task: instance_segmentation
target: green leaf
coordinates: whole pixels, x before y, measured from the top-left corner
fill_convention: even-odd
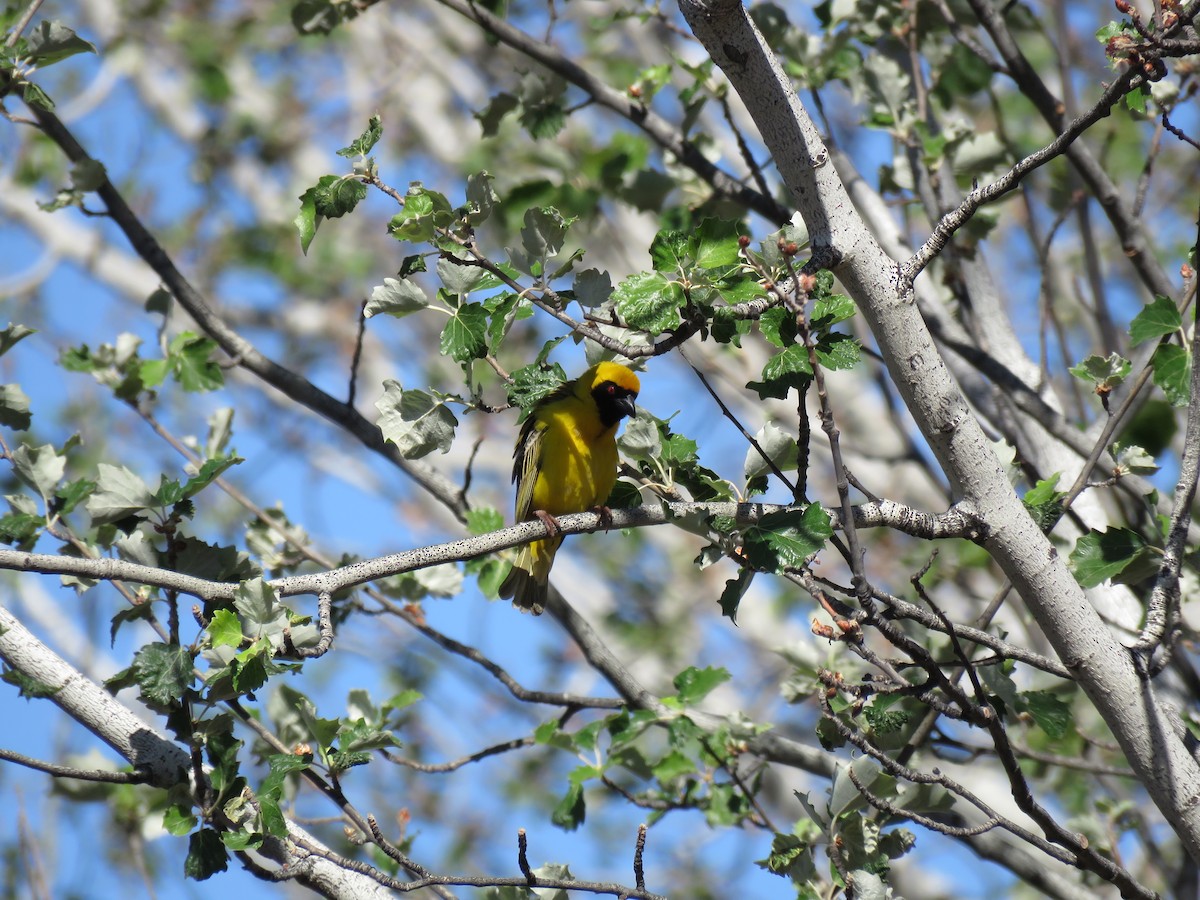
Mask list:
[[[331,769],[336,775],[356,766],[369,764],[372,755],[366,751],[350,751],[332,750],[325,756]]]
[[[1066,493],[1056,489],[1061,473],[1055,473],[1050,478],[1039,481],[1021,500],[1040,529],[1047,531],[1058,521],[1063,511],[1063,503]]]
[[[566,381],[566,375],[561,366],[557,364],[547,368],[535,363],[512,372],[512,383],[506,388],[509,402],[527,411],[540,399],[558,387]]]
[[[244,637],[238,616],[232,611],[225,609],[220,609],[215,611],[209,624],[208,631],[214,647],[224,646],[239,647]]]
[[[1056,740],[1064,738],[1073,724],[1073,719],[1070,706],[1052,691],[1039,690],[1023,692],[1018,696],[1025,709],[1048,736]]]
[[[177,837],[183,836],[191,832],[199,822],[189,806],[179,805],[171,805],[165,810],[163,816],[163,828],[170,834]]]
[[[241,619],[243,633],[252,640],[267,639],[275,648],[284,644],[283,631],[290,626],[289,609],[279,602],[275,590],[261,578],[253,578],[239,584],[235,592],[234,606]]]
[[[861,357],[861,349],[857,339],[852,336],[834,332],[822,337],[815,347],[815,351],[819,362],[825,369],[835,371],[852,369],[857,365]]]
[[[522,227],[520,232],[522,247],[530,260],[541,264],[543,268],[534,274],[541,274],[547,261],[558,255],[562,248],[568,227],[575,219],[565,217],[554,207],[529,208],[525,213]]]
[[[1129,473],[1141,475],[1150,475],[1159,470],[1159,467],[1152,456],[1141,446],[1134,444],[1125,445],[1119,441],[1113,448],[1115,460],[1121,473]]]
[[[54,111],[55,104],[51,97],[39,86],[32,82],[25,82],[22,86],[22,99],[28,105],[48,111]],[[49,207],[50,210],[61,208],[60,205],[54,204]]]
[[[680,276],[692,267],[692,257],[696,250],[695,234],[691,231],[669,230],[659,230],[652,242],[650,248],[650,254],[654,271],[667,276]]]
[[[782,877],[788,877],[802,890],[802,886],[818,877],[817,869],[813,859],[812,844],[793,834],[776,833],[772,842],[770,853],[766,859],[755,861],[757,866]],[[798,894],[798,898],[806,900],[820,896],[814,892]]]
[[[221,831],[222,844],[229,850],[236,852],[251,849],[257,849],[263,845],[263,836],[260,832],[240,831]]]
[[[445,403],[420,390],[404,390],[396,380],[387,379],[384,384],[385,393],[375,404],[381,415],[377,423],[385,440],[394,444],[405,459],[419,459],[436,449],[443,453],[449,452],[458,421]]]
[[[424,695],[420,692],[414,689],[406,689],[394,695],[385,702],[383,706],[382,712],[398,711],[406,708],[424,699]]]
[[[727,617],[736,625],[737,613],[741,602],[753,579],[754,571],[747,567],[742,567],[734,578],[727,580],[719,601],[722,616]]]
[[[1080,537],[1070,555],[1070,563],[1078,582],[1085,588],[1091,588],[1117,575],[1133,562],[1146,545],[1143,539],[1136,533],[1127,529],[1111,528],[1102,533],[1093,531]]]
[[[501,512],[493,507],[480,506],[471,509],[466,512],[467,526],[470,534],[479,535],[488,533],[504,527],[504,518]]]
[[[320,178],[314,190],[313,198],[316,214],[324,218],[338,218],[351,212],[367,196],[367,186],[354,176],[341,176],[327,175]]]
[[[721,684],[732,679],[730,673],[722,667],[707,667],[703,669],[689,667],[677,675],[673,681],[680,702],[684,705],[693,705],[701,701],[713,690]]]
[[[833,294],[819,299],[815,301],[810,318],[811,327],[819,331],[826,330],[839,323],[853,318],[856,313],[856,308],[853,302],[848,296],[841,294]]]
[[[574,831],[584,822],[586,814],[586,807],[583,788],[582,784],[571,783],[566,794],[560,801],[552,813],[551,818],[552,823],[561,828],[568,831]]]
[[[800,344],[792,344],[770,358],[764,366],[761,382],[748,382],[747,387],[756,391],[761,399],[771,398],[784,399],[792,388],[803,390],[811,380],[812,371],[807,348]]]
[[[1191,370],[1193,363],[1190,351],[1186,348],[1171,344],[1163,344],[1156,349],[1151,360],[1151,367],[1153,371],[1153,381],[1163,392],[1169,402],[1176,408],[1188,406],[1190,395]]]
[[[96,524],[105,524],[115,522],[156,506],[154,495],[140,477],[127,468],[101,463],[98,467],[96,490],[87,500],[86,509]]]
[[[659,335],[677,328],[683,323],[679,311],[687,300],[680,284],[657,273],[638,273],[621,281],[614,290],[612,296],[618,312],[630,327]]]
[[[1096,385],[1097,392],[1108,391],[1122,383],[1128,376],[1132,367],[1131,362],[1115,353],[1105,357],[1091,355],[1069,370],[1072,375]]]
[[[27,699],[44,699],[51,698],[59,692],[66,685],[53,686],[36,678],[14,669],[10,669],[6,667],[0,677],[0,681],[18,687],[18,696]]]
[[[293,220],[293,224],[296,228],[300,239],[302,253],[306,255],[320,223],[316,210],[316,187],[308,189],[300,198],[301,203],[300,210]]]
[[[660,460],[663,452],[662,429],[664,423],[644,410],[639,410],[637,415],[626,423],[622,434],[618,439],[618,445],[623,456],[633,460]]]
[[[829,812],[835,819],[851,811],[865,807],[867,802],[847,771],[847,766],[839,765],[834,777],[830,795]],[[861,756],[851,762],[848,767],[863,787],[874,795],[886,798],[895,795],[895,779],[883,772],[880,764],[869,756]]]
[[[1151,96],[1150,90],[1143,84],[1142,86],[1124,95],[1123,100],[1127,108],[1133,112],[1142,115],[1146,114],[1146,105]]]
[[[98,190],[107,180],[107,173],[103,164],[96,160],[89,158],[85,158],[74,162],[69,173],[73,188],[79,191],[88,192]]]
[[[152,292],[143,304],[143,308],[148,312],[165,316],[169,314],[172,308],[173,300],[173,295],[167,290],[160,287]]]
[[[511,569],[508,563],[495,559],[487,559],[482,561],[476,573],[476,578],[479,589],[489,600],[498,598],[499,590]]]
[[[266,637],[251,644],[248,648],[237,653],[227,666],[214,669],[207,673],[205,680],[206,700],[212,702],[254,692],[262,687],[270,676],[285,671],[294,671],[296,666],[282,665],[274,661],[275,645]]]
[[[438,276],[442,283],[445,293],[455,297],[462,297],[474,290],[486,280],[495,281],[494,277],[485,269],[468,259],[464,260],[448,254],[438,259],[436,270]]]
[[[0,518],[0,542],[11,544],[22,550],[28,551],[33,548],[42,529],[46,523],[46,517],[33,513],[10,513]]]
[[[91,494],[96,487],[96,483],[85,478],[81,478],[64,485],[57,490],[56,495],[57,500],[56,509],[60,514],[67,514],[74,510],[78,504]]]
[[[874,736],[898,733],[909,722],[910,714],[902,710],[893,710],[889,708],[899,699],[894,695],[878,695],[873,702],[864,709],[864,716]]]
[[[765,311],[759,319],[759,329],[768,342],[781,349],[791,346],[796,342],[797,334],[795,318],[788,310],[782,307],[774,307]]]
[[[363,719],[358,719],[350,722],[343,721],[338,730],[338,745],[341,750],[347,752],[355,752],[398,747],[400,743],[391,731]]]
[[[513,93],[503,92],[494,96],[484,109],[474,114],[481,125],[483,137],[491,137],[497,134],[501,122],[504,116],[520,107],[520,100]]]
[[[382,312],[397,319],[428,308],[430,304],[423,289],[410,279],[398,279],[387,277],[382,285],[373,288],[364,311],[365,317],[369,318]]]
[[[1143,308],[1132,320],[1129,331],[1132,343],[1135,347],[1144,342],[1179,330],[1182,325],[1182,319],[1174,302],[1166,297],[1157,294],[1154,301]]]
[[[34,448],[22,443],[12,454],[11,459],[14,471],[20,480],[34,489],[47,501],[55,494],[57,487],[65,472],[66,457],[59,454],[55,447],[49,444]]]
[[[6,328],[0,331],[0,356],[4,355],[14,346],[25,338],[37,332],[36,331],[23,325],[10,323]]]
[[[240,774],[239,755],[244,743],[233,735],[231,717],[225,716],[197,724],[197,729],[205,729],[206,735],[205,748],[210,767],[210,777],[214,787],[220,795],[227,797],[244,786],[244,780]]]
[[[768,460],[773,463],[778,470],[783,471],[795,469],[797,465],[797,440],[770,421],[755,435],[755,440],[763,452],[753,446],[748,448],[743,465],[743,476],[747,485],[756,478],[772,472]]]
[[[998,701],[1010,709],[1014,709],[1019,705],[1018,694],[1015,684],[1010,676],[1011,666],[1007,669],[1003,666],[980,666],[979,671],[982,682],[994,696],[993,702]]]
[[[697,459],[697,452],[698,446],[696,441],[683,435],[668,432],[662,445],[662,461],[669,466],[687,466],[695,463]]]
[[[747,559],[756,569],[773,572],[801,567],[807,559],[820,550],[833,533],[828,516],[818,503],[813,503],[801,510],[784,510],[763,516],[758,523],[746,529],[744,535],[744,546]]]
[[[696,234],[694,257],[695,266],[705,269],[711,269],[735,265],[740,261],[739,237],[746,232],[740,222],[730,221],[713,218],[706,218],[701,222]]]
[[[586,269],[576,274],[573,290],[575,299],[585,308],[592,309],[598,307],[607,301],[613,293],[611,277],[607,271],[601,271],[594,269]]]
[[[152,618],[153,608],[152,603],[146,602],[137,605],[124,607],[113,616],[110,623],[110,644],[115,644],[116,635],[120,627],[128,622],[147,621]],[[116,690],[131,686],[137,682],[132,680],[127,684],[120,685]],[[111,681],[106,683],[111,688]]]
[[[553,719],[542,723],[535,728],[533,736],[535,743],[540,744],[548,744],[557,736],[561,734],[559,722]]]
[[[283,724],[280,720],[285,718],[288,735],[288,745],[301,740],[313,742],[322,749],[330,747],[334,743],[340,723],[335,719],[321,718],[311,700],[303,694],[286,685],[282,685],[278,688],[276,700],[283,706],[282,714],[273,710],[272,715],[278,725]]]
[[[220,836],[216,830],[206,827],[190,835],[189,850],[184,865],[185,877],[202,882],[218,872],[226,871],[228,867],[228,855]]]
[[[443,194],[425,189],[420,183],[413,182],[406,195],[403,210],[392,218],[388,227],[389,232],[398,239],[416,243],[429,241],[435,236],[439,227],[444,228],[453,222],[454,218],[453,208]]]
[[[554,137],[561,129],[565,120],[565,109],[562,102],[566,89],[566,82],[555,75],[543,75],[536,72],[527,72],[521,79],[518,94],[520,101],[519,121],[535,139]]]
[[[669,64],[662,64],[642,69],[627,90],[632,95],[643,105],[647,105],[653,99],[654,95],[670,82],[673,66]]]
[[[26,53],[41,69],[76,54],[88,52],[97,53],[94,45],[78,36],[72,29],[55,20],[39,22],[28,36],[26,44]]]
[[[271,770],[256,794],[260,808],[262,828],[263,832],[281,838],[287,837],[287,823],[280,807],[280,803],[288,777],[309,767],[310,761],[303,756],[292,754],[272,754],[267,761]]]
[[[381,119],[379,115],[372,115],[369,120],[366,130],[348,146],[336,151],[336,155],[350,159],[358,157],[366,157],[382,137]]]
[[[744,795],[737,790],[733,784],[722,783],[712,785],[709,790],[709,797],[704,809],[706,822],[711,826],[732,826],[740,823],[746,814],[748,805]]]
[[[131,670],[141,693],[141,700],[157,712],[170,712],[192,685],[194,660],[191,652],[187,647],[156,642],[142,646],[135,655]]]
[[[146,388],[155,388],[162,384],[171,370],[171,362],[168,358],[142,361],[138,368],[138,375]]]
[[[196,577],[223,582],[240,582],[259,574],[259,570],[249,559],[247,555],[235,547],[209,544],[191,536],[176,536],[176,570]]]
[[[493,187],[494,178],[486,170],[468,176],[466,193],[467,209],[467,220],[473,226],[477,226],[488,219],[500,199]]]
[[[197,473],[184,484],[181,490],[181,499],[190,498],[198,493],[214,481],[230,468],[244,461],[243,459],[234,455],[230,455],[207,459],[201,466]]]
[[[444,563],[396,575],[378,582],[378,587],[391,597],[416,602],[430,597],[447,598],[457,595],[461,590],[463,579],[462,571],[456,563]]]
[[[442,332],[439,347],[440,353],[444,356],[450,356],[460,363],[483,357],[486,353],[486,332],[489,319],[486,309],[480,303],[467,303],[458,307],[453,313]]]
[[[216,362],[212,361],[211,357],[217,346],[216,342],[209,338],[200,336],[190,332],[182,332],[170,344],[168,355],[175,378],[187,392],[205,392],[218,389],[224,385],[223,372]]]
[[[677,750],[672,750],[652,767],[652,772],[655,778],[665,783],[684,775],[690,775],[696,771],[696,765],[688,756]]]

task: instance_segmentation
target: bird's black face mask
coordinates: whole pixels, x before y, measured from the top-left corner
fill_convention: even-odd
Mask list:
[[[592,395],[596,402],[601,421],[608,428],[614,426],[625,416],[634,416],[636,412],[635,402],[637,394],[610,381],[606,381],[592,389]]]

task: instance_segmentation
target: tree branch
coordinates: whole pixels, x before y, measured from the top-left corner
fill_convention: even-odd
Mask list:
[[[541,64],[583,90],[600,105],[611,110],[640,128],[664,150],[669,152],[706,182],[720,195],[756,212],[777,225],[786,224],[791,214],[768,195],[747,187],[712,163],[697,146],[686,140],[671,123],[625,93],[615,90],[551,46],[528,35],[470,0],[436,0],[441,4],[474,21],[499,40]]]
[[[736,0],[681,0],[680,7],[690,26],[746,103],[808,226],[815,254],[840,278],[873,331],[890,372],[916,422],[964,506],[990,526],[980,542],[1011,581],[1055,649],[1115,735],[1138,777],[1195,859],[1200,859],[1200,769],[1181,739],[1174,717],[1155,700],[1146,679],[1104,624],[1056,550],[1026,512],[948,370],[913,302],[912,279],[883,253],[850,204],[817,131],[776,60],[741,3]]]

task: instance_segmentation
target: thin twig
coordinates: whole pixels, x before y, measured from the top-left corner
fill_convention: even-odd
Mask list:
[[[40,760],[9,750],[0,748],[0,759],[11,762],[55,776],[93,782],[117,784],[142,784],[150,781],[149,774],[137,771],[129,772],[116,772],[100,770],[86,770]]]

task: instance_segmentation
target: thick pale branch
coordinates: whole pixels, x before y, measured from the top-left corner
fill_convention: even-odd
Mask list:
[[[5,608],[0,607],[0,658],[15,670],[39,683],[47,697],[73,719],[96,735],[157,787],[168,788],[188,782],[191,760],[187,752],[137,716],[99,685],[90,680],[39,640]],[[343,870],[322,859],[313,859],[296,854],[290,842],[267,836],[259,853],[289,868],[293,878],[330,898],[357,898],[383,896],[372,882],[355,873]],[[289,830],[293,836],[316,842],[294,823],[288,822]]]
[[[187,781],[191,762],[187,752],[153,729],[101,687],[88,679],[39,640],[5,608],[0,607],[0,656],[9,666],[40,684],[44,695],[72,718],[87,728],[139,771],[144,772],[155,786],[168,787]]]
[[[1176,719],[1154,699],[1148,680],[1104,624],[1056,550],[1026,512],[949,372],[913,302],[911,283],[880,248],[855,213],[816,130],[782,69],[739,0],[681,0],[680,6],[689,25],[747,105],[812,235],[815,262],[833,269],[855,301],[872,330],[892,378],[964,507],[988,527],[981,542],[1011,581],[1054,648],[1113,732],[1131,765],[1194,859],[1200,859],[1200,769],[1185,745]]]

